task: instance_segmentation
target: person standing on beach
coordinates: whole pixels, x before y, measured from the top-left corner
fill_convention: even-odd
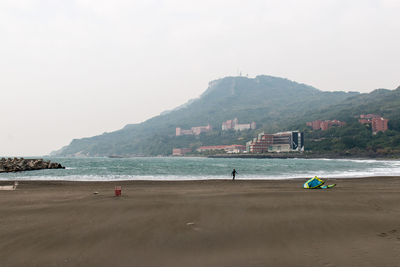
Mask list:
[[[237,172],[236,171],[234,168],[232,172],[232,178],[233,176],[232,180],[235,180],[235,176]]]

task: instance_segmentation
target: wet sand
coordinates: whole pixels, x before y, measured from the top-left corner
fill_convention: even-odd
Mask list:
[[[21,182],[16,191],[0,191],[0,266],[205,266],[400,266],[400,177],[376,177],[359,179],[330,179],[328,183],[338,183],[332,190],[302,190],[303,179],[280,181],[239,181],[139,182]],[[122,197],[114,197],[114,185],[122,185]],[[11,184],[1,181],[0,185]]]

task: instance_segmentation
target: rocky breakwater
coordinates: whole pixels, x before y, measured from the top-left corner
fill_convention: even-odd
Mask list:
[[[12,172],[27,171],[31,170],[50,169],[60,169],[60,168],[64,169],[65,167],[58,163],[49,161],[46,161],[42,159],[34,159],[14,158],[4,158],[0,159],[0,173],[5,172]]]

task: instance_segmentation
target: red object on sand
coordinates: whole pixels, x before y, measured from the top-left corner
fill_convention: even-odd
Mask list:
[[[121,196],[122,190],[121,186],[115,186],[115,196]]]

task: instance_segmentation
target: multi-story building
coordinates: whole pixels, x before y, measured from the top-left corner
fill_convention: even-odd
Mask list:
[[[204,132],[208,132],[212,130],[212,128],[210,124],[206,125],[208,126],[202,126],[192,127],[191,129],[194,135],[199,135]]]
[[[388,121],[390,120],[381,117],[379,118],[373,118],[372,121],[372,129],[373,133],[377,133],[381,131],[384,132],[387,130],[388,130]]]
[[[223,150],[227,153],[241,153],[245,151],[246,150],[246,146],[242,145],[221,145],[217,146],[203,146],[199,147],[196,151],[200,152],[213,151],[219,150]]]
[[[210,124],[206,125],[208,126],[199,126],[193,127],[189,130],[186,130],[182,129],[179,127],[176,128],[176,136],[187,135],[199,135],[204,132],[208,132],[212,130],[212,128]]]
[[[237,118],[236,118],[233,120],[228,120],[222,123],[222,130],[225,131],[223,130],[228,130],[233,129],[235,123],[234,123],[235,119],[237,123]]]
[[[304,133],[297,131],[289,131],[287,132],[282,132],[274,134],[270,134],[260,133],[257,137],[250,141],[246,143],[246,150],[250,153],[258,153],[277,152],[304,151]]]
[[[359,122],[362,124],[370,124],[372,129],[372,132],[375,134],[380,131],[385,132],[388,128],[388,122],[389,120],[382,117],[378,115],[374,114],[361,114],[359,118]]]
[[[358,117],[360,117],[360,119],[368,119],[379,118],[382,116],[375,114],[362,114]]]
[[[222,129],[223,131],[232,129],[238,131],[240,131],[250,129],[256,129],[256,123],[254,122],[252,122],[248,124],[239,124],[237,118],[234,118],[236,119],[226,121],[222,123]]]
[[[193,133],[191,129],[190,130],[186,130],[182,129],[179,127],[177,127],[176,130],[176,136],[187,135],[193,135]]]
[[[305,123],[307,124],[305,125],[312,127],[313,130],[317,130],[321,128],[320,127],[321,120],[316,120],[314,121]]]
[[[316,120],[314,121],[305,123],[307,124],[305,125],[312,127],[313,130],[320,130],[324,131],[334,126],[343,126],[347,123],[337,120],[323,120],[325,121],[320,120]]]

